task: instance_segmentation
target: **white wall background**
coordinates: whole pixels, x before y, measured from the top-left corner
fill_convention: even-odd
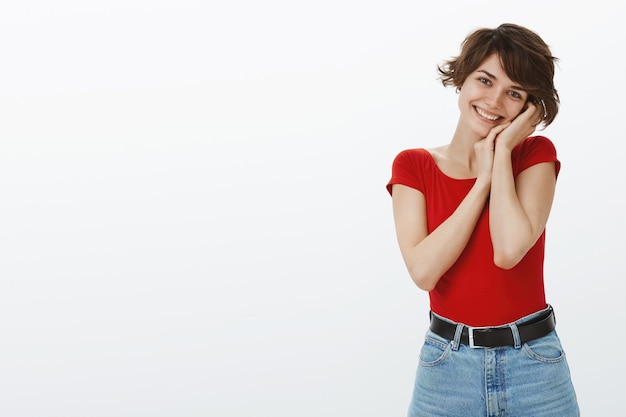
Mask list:
[[[448,142],[457,120],[456,94],[436,81],[435,64],[457,53],[462,38],[473,29],[512,21],[538,31],[560,59],[557,81],[563,104],[557,121],[543,133],[554,140],[563,164],[548,233],[546,272],[548,297],[559,315],[559,326],[584,416],[619,415],[622,409],[622,378],[626,369],[619,352],[624,343],[625,239],[623,93],[626,7],[618,1],[450,2],[435,6],[413,1],[174,1],[120,0],[98,1],[39,1],[4,2],[0,15],[0,397],[0,415],[9,417],[138,416],[388,417],[406,415],[420,343],[427,324],[427,297],[410,282],[396,247],[389,196],[384,189],[395,154],[405,148],[431,146]]]

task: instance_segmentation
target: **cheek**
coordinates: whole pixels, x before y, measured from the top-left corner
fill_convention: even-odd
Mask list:
[[[510,114],[514,117],[515,117],[522,113],[526,108],[526,104],[514,103],[513,105],[509,107],[509,114]]]
[[[458,92],[458,98],[457,102],[460,109],[469,106],[471,101],[472,96],[471,92],[469,88],[465,89],[463,89]]]

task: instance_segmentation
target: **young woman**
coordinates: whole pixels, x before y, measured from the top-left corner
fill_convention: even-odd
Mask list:
[[[439,67],[442,84],[457,88],[460,116],[453,137],[447,145],[429,149],[411,149],[400,152],[393,162],[392,175],[387,188],[392,197],[398,244],[409,274],[418,287],[430,293],[431,324],[421,351],[409,416],[473,417],[484,416],[570,417],[580,415],[567,363],[557,334],[553,309],[546,301],[543,278],[544,238],[560,166],[553,143],[544,136],[530,136],[539,125],[548,126],[558,113],[559,98],[553,82],[555,58],[546,44],[536,33],[518,25],[504,24],[494,29],[478,29],[463,41],[460,55]]]

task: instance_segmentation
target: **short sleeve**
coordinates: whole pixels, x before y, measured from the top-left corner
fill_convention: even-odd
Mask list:
[[[391,178],[387,184],[386,187],[390,195],[392,194],[392,186],[395,184],[401,184],[418,190],[424,193],[423,163],[426,150],[420,149],[411,149],[400,152],[395,158],[392,165],[392,171]]]
[[[556,149],[553,143],[547,138],[543,136],[533,136],[526,139],[519,145],[515,149],[512,155],[513,170],[515,176],[526,169],[534,165],[545,162],[554,162],[555,166],[555,175],[558,176],[560,170],[561,164],[557,157]]]

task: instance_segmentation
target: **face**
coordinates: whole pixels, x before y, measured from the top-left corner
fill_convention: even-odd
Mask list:
[[[459,108],[461,112],[461,121],[472,133],[485,138],[492,127],[513,120],[524,109],[528,96],[527,92],[518,84],[510,80],[500,62],[498,55],[493,54],[482,62],[473,73],[469,75],[462,86],[459,96]]]

